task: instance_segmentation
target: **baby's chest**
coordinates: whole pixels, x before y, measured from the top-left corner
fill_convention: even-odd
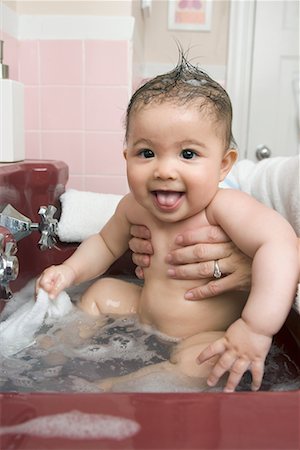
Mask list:
[[[169,252],[181,246],[177,244],[176,239],[181,234],[194,231],[209,225],[209,223],[204,212],[198,214],[195,216],[186,220],[174,223],[157,223],[154,221],[149,221],[149,228],[151,232],[152,242],[153,248],[160,253]]]

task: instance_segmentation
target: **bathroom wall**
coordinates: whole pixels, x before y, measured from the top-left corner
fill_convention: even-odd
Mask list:
[[[15,0],[17,1],[8,0],[2,2],[20,14],[46,15],[51,14],[76,15],[125,16],[130,15],[132,6],[132,0],[80,0],[35,0],[31,1],[25,0]]]
[[[153,0],[150,15],[140,9],[140,0],[100,1],[31,1],[1,2],[1,13],[0,27],[1,37],[5,42],[4,62],[10,65],[10,77],[25,84],[25,138],[26,158],[59,159],[66,161],[70,169],[70,179],[67,187],[100,192],[125,193],[128,189],[125,174],[125,164],[122,154],[124,130],[123,124],[127,103],[132,91],[142,79],[172,67],[177,61],[176,40],[180,41],[185,49],[190,48],[190,57],[200,56],[197,61],[213,76],[220,81],[224,81],[227,55],[227,36],[229,1],[214,1],[212,28],[210,32],[198,32],[171,31],[167,29],[167,0]]]
[[[177,61],[178,55],[176,42],[179,42],[185,51],[187,51],[189,59],[211,73],[213,77],[218,78],[220,82],[225,79],[227,59],[228,35],[230,4],[230,0],[214,0],[212,3],[212,12],[211,29],[208,31],[195,31],[169,30],[167,26],[168,22],[168,1],[153,1],[151,15],[145,19],[145,53],[144,57],[148,67],[147,69],[149,73],[157,66],[165,64],[173,65]]]
[[[108,16],[103,27],[101,21],[104,16],[83,16],[51,15],[31,15],[31,9],[27,10],[30,14],[20,15],[10,9],[6,9],[4,18],[6,27],[1,34],[5,42],[5,60],[10,66],[11,78],[20,80],[25,86],[25,138],[26,158],[43,159],[63,159],[70,167],[70,180],[68,186],[86,190],[117,193],[123,193],[127,191],[123,153],[123,118],[131,91],[132,41],[133,19],[129,16]],[[41,8],[43,2],[37,2]],[[22,1],[19,8],[24,8]]]
[[[20,80],[26,84],[25,97],[26,158],[63,159],[68,163],[70,170],[70,186],[80,189],[122,193],[126,189],[124,160],[122,155],[123,141],[123,119],[130,93],[128,89],[130,76],[129,69],[129,41],[67,40],[22,41],[20,48]],[[30,57],[31,65],[26,65]]]

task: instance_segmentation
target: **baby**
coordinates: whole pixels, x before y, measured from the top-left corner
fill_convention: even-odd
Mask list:
[[[42,286],[53,299],[65,288],[99,276],[128,249],[131,224],[144,224],[150,229],[154,251],[150,267],[144,270],[144,286],[116,279],[100,278],[85,292],[80,301],[80,308],[92,315],[136,313],[142,323],[151,325],[163,333],[179,339],[169,361],[151,366],[134,373],[129,377],[138,377],[150,371],[166,370],[193,377],[201,386],[206,379],[209,386],[214,386],[228,370],[229,375],[225,385],[225,392],[234,391],[245,371],[250,370],[252,374],[252,390],[259,390],[264,372],[264,362],[270,348],[273,335],[279,331],[287,316],[294,298],[299,273],[297,251],[297,238],[291,226],[276,212],[264,206],[242,192],[218,188],[219,184],[227,175],[237,158],[231,131],[232,113],[230,98],[223,88],[182,56],[176,68],[147,82],[134,93],[128,106],[126,120],[126,147],[123,153],[126,159],[128,181],[131,192],[121,200],[113,216],[99,233],[89,238],[80,245],[74,254],[61,265],[47,268],[37,281],[37,289]],[[184,231],[208,225],[220,226],[243,252],[253,258],[253,275],[251,292],[247,300],[241,293],[233,292],[196,302],[190,302],[184,299],[185,292],[199,284],[199,280],[175,280],[168,276],[168,253],[179,246],[178,235]]]

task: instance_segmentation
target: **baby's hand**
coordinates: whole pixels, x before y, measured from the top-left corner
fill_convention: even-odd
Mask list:
[[[50,295],[48,296],[52,299],[56,298],[61,291],[66,288],[70,286],[74,283],[75,277],[75,273],[72,268],[64,264],[60,264],[62,265],[52,266],[46,269],[37,280],[36,285],[36,294],[40,288],[42,288]]]
[[[209,386],[215,386],[222,375],[228,371],[229,375],[224,391],[227,392],[233,392],[239,383],[244,373],[249,369],[252,374],[252,384],[251,389],[255,391],[260,388],[264,372],[264,363],[272,342],[272,337],[264,335],[254,331],[241,317],[229,327],[224,336],[204,349],[198,357],[198,361],[200,364],[215,356],[220,355],[210,374],[207,381]]]

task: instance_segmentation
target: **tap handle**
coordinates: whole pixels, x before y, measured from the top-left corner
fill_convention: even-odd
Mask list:
[[[54,214],[56,213],[57,209],[54,205],[50,205],[48,206],[41,206],[38,213],[41,217],[41,221],[39,225],[39,230],[41,234],[41,237],[38,243],[41,250],[51,249],[55,246],[57,242],[58,228],[58,220],[54,218]]]
[[[0,289],[1,287],[0,298],[5,300],[9,300],[12,296],[12,292],[10,288],[9,283],[17,278],[19,270],[19,266],[18,259],[15,255],[17,251],[17,247],[15,241],[5,241],[3,234],[0,234]]]

